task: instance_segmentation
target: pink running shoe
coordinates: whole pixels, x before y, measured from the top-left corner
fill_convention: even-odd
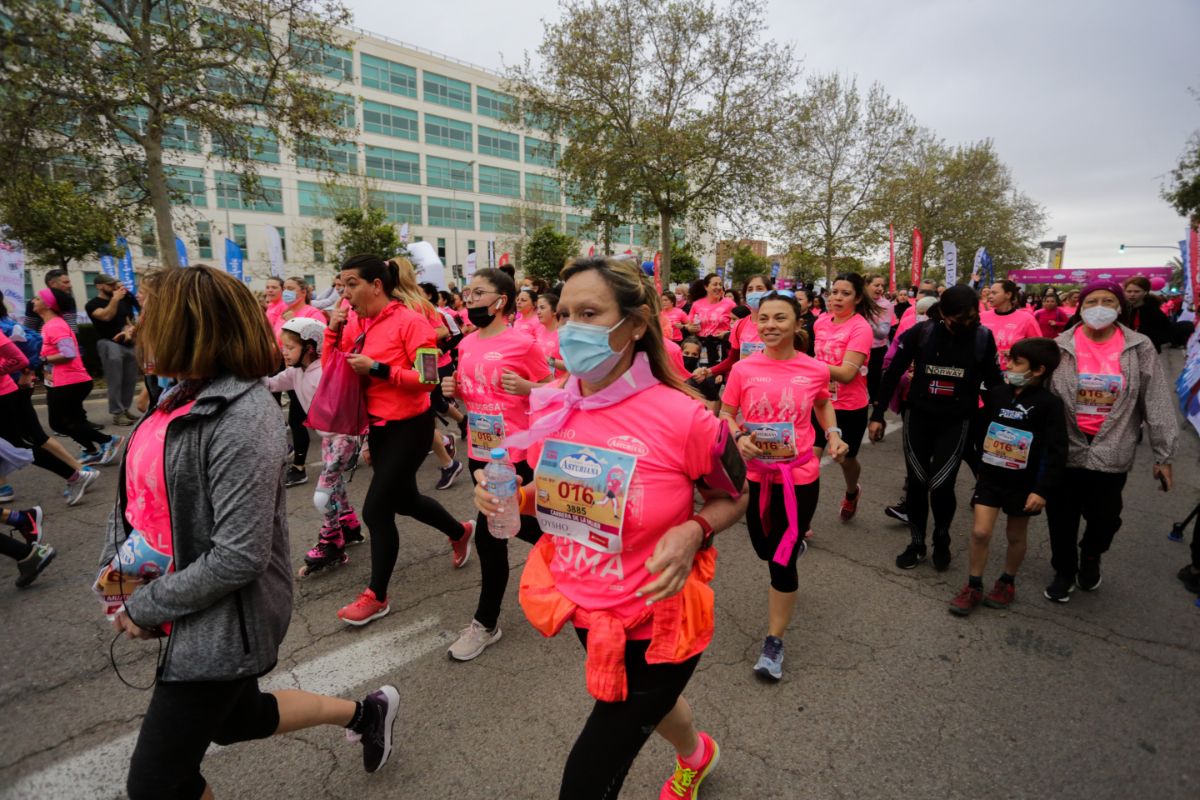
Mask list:
[[[462,523],[464,530],[464,534],[459,540],[451,540],[452,552],[452,561],[454,569],[460,569],[468,563],[471,553],[471,541],[473,537],[475,526],[474,521],[467,521]]]
[[[355,601],[339,610],[337,616],[346,623],[357,626],[363,626],[390,613],[390,605],[385,601],[380,603],[372,589],[366,588]]]
[[[659,800],[696,800],[700,797],[698,791],[702,782],[719,762],[719,746],[706,732],[700,732],[699,736],[707,748],[708,758],[702,766],[696,769],[688,768],[677,756],[674,774],[664,785],[661,790]]]

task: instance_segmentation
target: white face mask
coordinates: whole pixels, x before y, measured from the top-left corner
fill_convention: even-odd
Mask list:
[[[1094,330],[1102,330],[1110,326],[1117,320],[1119,313],[1116,309],[1104,306],[1092,306],[1081,311],[1080,315],[1084,323],[1090,328]]]

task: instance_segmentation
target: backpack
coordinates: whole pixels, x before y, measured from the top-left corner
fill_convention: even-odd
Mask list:
[[[11,317],[0,318],[0,330],[14,342],[29,362],[29,369],[38,372],[42,365],[41,353],[43,342],[41,334],[17,324]]]

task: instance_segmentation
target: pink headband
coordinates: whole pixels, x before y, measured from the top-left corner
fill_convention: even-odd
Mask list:
[[[42,299],[46,306],[57,312],[60,311],[57,299],[52,289],[48,288],[38,290],[37,294]]]

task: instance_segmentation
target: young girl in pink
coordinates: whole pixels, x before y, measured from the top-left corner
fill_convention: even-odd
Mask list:
[[[740,360],[731,368],[720,414],[730,428],[747,463],[750,502],[746,520],[752,544],[759,558],[768,563],[770,578],[768,632],[754,671],[767,679],[781,680],[784,650],[783,638],[796,604],[798,586],[797,559],[807,550],[802,534],[811,523],[819,495],[819,460],[813,453],[814,421],[825,431],[831,456],[839,462],[848,449],[836,424],[836,415],[830,399],[828,366],[805,354],[801,307],[790,294],[771,292],[761,300],[756,317],[757,331],[766,349]]]
[[[856,273],[841,273],[835,280],[828,295],[828,313],[818,317],[814,325],[816,358],[828,365],[828,385],[842,439],[849,449],[841,466],[846,488],[840,507],[839,518],[845,523],[854,517],[861,495],[860,477],[861,469],[857,455],[867,428],[869,399],[867,387],[867,363],[874,339],[871,322],[884,311],[867,295],[863,278]],[[814,456],[819,460],[826,445],[824,430],[819,424],[816,428]]]

